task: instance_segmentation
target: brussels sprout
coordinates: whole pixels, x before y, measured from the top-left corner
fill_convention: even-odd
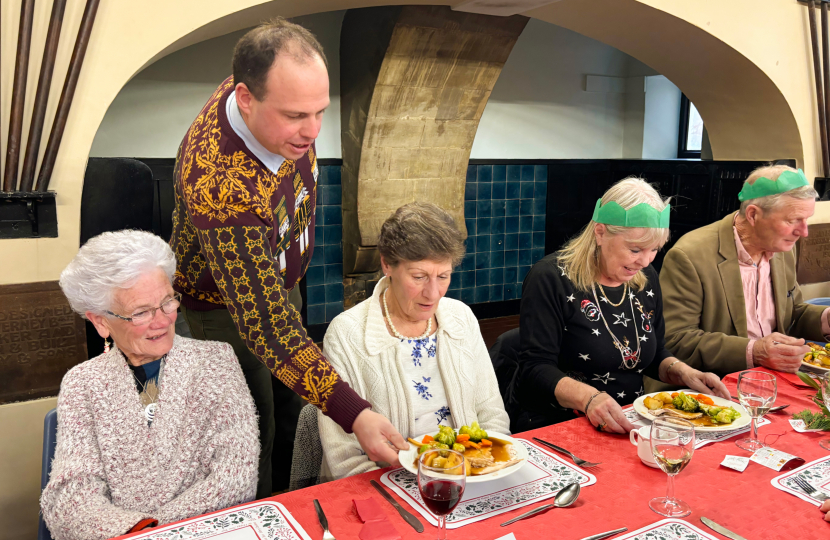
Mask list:
[[[465,451],[465,447],[461,444],[457,443],[455,443],[452,445],[452,449],[455,451],[463,453]]]
[[[713,421],[720,423],[726,424],[731,423],[735,420],[740,417],[740,413],[739,413],[731,407],[722,409],[718,414],[713,417]]]
[[[450,447],[446,444],[442,443],[437,443],[434,448],[444,450],[450,449],[448,448]]]
[[[419,447],[418,453],[419,455],[431,449],[431,446],[427,444],[424,444]]]

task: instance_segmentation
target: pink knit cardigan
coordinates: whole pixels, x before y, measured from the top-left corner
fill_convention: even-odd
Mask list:
[[[125,533],[139,521],[150,516],[163,524],[253,500],[257,483],[259,440],[255,407],[238,362],[229,344],[188,339],[177,336],[164,364],[158,406],[152,426],[147,425],[132,374],[122,355],[113,350],[74,367],[63,379],[58,399],[58,424],[57,445],[50,479],[40,498],[44,520],[56,540],[106,539]]]

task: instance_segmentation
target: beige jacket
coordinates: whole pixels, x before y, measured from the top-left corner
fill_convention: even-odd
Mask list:
[[[372,297],[336,317],[329,327],[324,339],[324,353],[340,376],[350,384],[359,395],[371,403],[374,411],[388,418],[402,435],[420,435],[410,433],[410,426],[414,425],[413,405],[402,367],[409,359],[402,356],[399,340],[388,333],[380,305],[380,295],[389,285],[384,277],[376,286]],[[436,317],[438,321],[436,357],[454,421],[459,427],[478,421],[484,429],[509,434],[509,419],[504,407],[491,361],[476,319],[469,308],[460,301],[444,298],[439,301]],[[336,424],[318,411],[319,430],[324,453],[324,477],[327,472],[337,479],[377,469],[379,465],[367,458],[353,434],[347,434]]]

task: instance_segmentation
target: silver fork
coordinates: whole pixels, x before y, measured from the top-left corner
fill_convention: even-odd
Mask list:
[[[565,449],[543,440],[534,437],[533,439],[538,442],[552,449],[565,454],[569,456],[574,462],[578,466],[587,468],[594,467],[602,464],[598,463],[591,462],[581,459]]]
[[[811,497],[817,500],[821,501],[825,501],[830,499],[830,495],[814,487],[799,476],[792,477],[792,481],[803,491]]]
[[[323,533],[323,540],[337,540],[328,529],[328,524],[327,519],[317,499],[314,499],[314,503],[315,509],[317,513],[319,522],[324,530]]]

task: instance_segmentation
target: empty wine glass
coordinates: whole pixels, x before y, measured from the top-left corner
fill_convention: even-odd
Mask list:
[[[823,397],[824,406],[830,411],[830,373],[827,373],[822,376],[815,379],[818,383]],[[819,445],[826,450],[830,450],[830,438],[819,440]]]
[[[460,501],[464,491],[466,482],[466,468],[463,454],[452,450],[444,450],[434,449],[423,452],[418,458],[418,485],[421,496],[428,510],[438,518],[439,526],[439,540],[446,540],[446,516],[450,514]]]
[[[777,381],[774,375],[765,372],[746,370],[739,374],[737,389],[740,403],[748,410],[752,420],[751,434],[750,438],[738,439],[735,444],[740,448],[752,452],[767,446],[757,438],[757,421],[767,413],[775,402],[777,394]]]
[[[665,497],[658,497],[650,500],[649,507],[658,514],[668,517],[686,517],[692,512],[688,504],[674,496],[674,476],[683,470],[690,461],[694,452],[695,438],[695,428],[690,422],[681,419],[671,418],[657,418],[652,422],[650,444],[652,453],[657,464],[668,476],[667,493]]]

